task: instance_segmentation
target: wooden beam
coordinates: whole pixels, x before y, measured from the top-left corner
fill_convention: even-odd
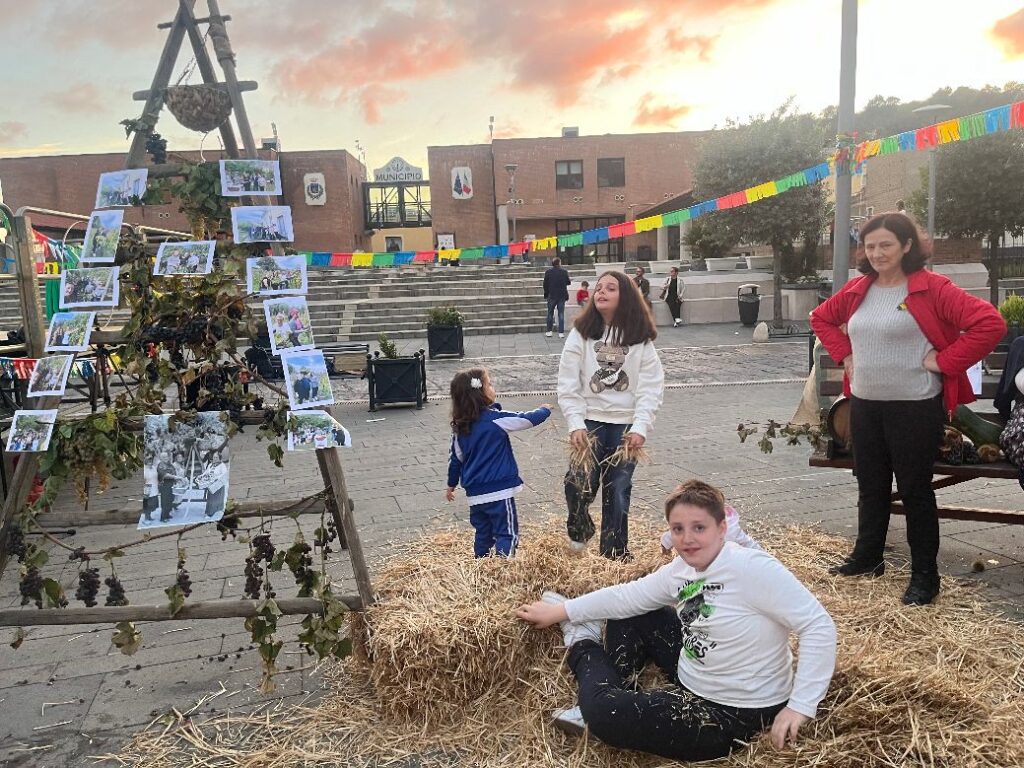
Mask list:
[[[34,235],[30,217],[26,215],[13,217],[15,245],[17,286],[25,335],[26,351],[29,358],[38,358],[43,356],[46,343],[46,334],[40,297],[39,279],[35,267],[35,260],[33,251]]]
[[[325,480],[325,487],[332,496],[334,503],[328,505],[340,535],[343,535],[344,546],[348,550],[359,594],[365,605],[371,605],[374,599],[370,577],[353,513],[353,509],[348,497],[347,487],[338,448],[317,451],[317,460]]]
[[[1002,510],[979,508],[971,508],[947,506],[938,506],[937,511],[939,519],[948,519],[966,521],[1007,524],[1024,525],[1024,511],[1014,510]],[[902,502],[892,502],[891,509],[893,514],[905,514],[905,510]]]
[[[157,29],[167,29],[173,26],[173,21],[171,22],[163,22],[157,25]],[[203,23],[208,23],[212,17],[202,17],[194,20],[196,24]],[[233,18],[229,15],[219,17],[224,21],[228,21]]]
[[[123,621],[178,621],[248,617],[256,615],[259,601],[242,599],[234,600],[223,599],[187,603],[173,616],[168,605],[97,606],[90,608],[9,609],[0,611],[0,626],[29,626],[116,623]],[[285,598],[274,600],[283,615],[318,614],[322,612],[322,602],[316,598]],[[363,604],[359,597],[343,595],[336,598],[354,612],[363,610]]]
[[[246,92],[258,90],[258,81],[240,81],[238,85],[240,90]],[[151,94],[150,90],[133,91],[132,98],[135,101],[146,101]],[[219,82],[206,83],[221,90],[227,90],[227,84]]]
[[[304,501],[300,499],[261,502],[245,502],[236,504],[230,513],[240,518],[291,516],[298,516],[321,513],[325,510],[326,500],[313,498]],[[88,525],[129,524],[137,523],[142,513],[139,507],[133,505],[103,510],[90,510],[87,517],[56,513],[51,513],[45,520],[50,525],[54,519],[81,527]]]

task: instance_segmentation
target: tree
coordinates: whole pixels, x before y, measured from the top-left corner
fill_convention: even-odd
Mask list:
[[[790,101],[767,117],[759,116],[746,125],[732,126],[712,134],[700,145],[694,172],[694,191],[699,200],[707,200],[786,176],[823,162],[828,156],[825,123],[809,114],[794,114]],[[709,214],[706,220],[709,236],[721,242],[765,243],[771,246],[774,259],[774,323],[778,328],[782,323],[781,281],[782,253],[792,252],[796,242],[808,236],[816,238],[825,226],[826,203],[824,186],[819,183],[795,188],[752,204]]]
[[[936,161],[935,227],[937,232],[949,237],[986,237],[989,243],[990,300],[997,306],[999,302],[999,248],[1005,232],[1015,237],[1024,233],[1024,135],[1019,131],[1010,131],[939,146]],[[922,171],[922,187],[911,197],[911,208],[921,221],[927,218],[927,170]]]
[[[683,237],[683,242],[692,249],[693,253],[700,259],[717,258],[726,256],[737,243],[731,233],[723,228],[712,229],[708,224],[708,217],[702,217],[693,221]]]

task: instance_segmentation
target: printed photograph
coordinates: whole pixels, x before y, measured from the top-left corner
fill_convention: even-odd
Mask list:
[[[339,447],[352,448],[351,434],[327,412],[322,410],[308,410],[288,413],[288,440],[287,447],[289,451],[312,450]]]
[[[14,415],[6,447],[7,452],[42,452],[47,450],[57,416],[57,409],[52,410],[17,410]]]
[[[279,256],[267,256],[247,259],[247,293],[265,296],[284,295],[302,295],[308,291],[308,282],[306,258],[302,255]]]
[[[311,351],[307,352],[289,352],[281,355],[290,406],[292,410],[302,410],[335,403],[334,397],[324,357],[322,351]]]
[[[265,315],[273,354],[278,354],[283,351],[294,351],[311,349],[315,347],[309,309],[304,296],[271,299],[263,302]]]
[[[234,243],[238,244],[270,242],[290,242],[294,240],[294,233],[290,206],[240,206],[231,208]]]
[[[119,241],[124,214],[124,210],[113,210],[109,211],[95,211],[91,214],[87,228],[80,261],[85,262],[99,262],[110,263],[114,262]]]
[[[153,274],[162,276],[191,275],[202,275],[209,274],[212,270],[216,241],[170,242],[160,243]]]
[[[220,171],[222,195],[227,197],[257,194],[274,195],[282,195],[280,168],[279,161],[240,159],[220,160]]]
[[[117,308],[119,301],[119,267],[92,267],[64,270],[60,276],[60,300],[59,305],[61,309],[83,307],[104,307]]]
[[[170,415],[146,415],[144,430],[144,483],[143,510],[139,520],[138,529],[185,525],[202,522],[215,522],[222,518],[227,500],[230,457],[226,422],[219,412],[196,413],[195,420],[176,419],[172,424]]]
[[[69,352],[79,352],[86,351],[89,347],[89,340],[95,321],[95,312],[58,312],[53,315],[48,332],[45,351],[50,352],[62,351]]]
[[[72,368],[75,356],[70,354],[48,356],[38,359],[29,380],[27,394],[31,397],[56,396],[63,396],[67,385],[67,381]]]
[[[138,205],[146,192],[148,177],[148,169],[132,169],[101,174],[98,187],[95,208],[124,207]]]

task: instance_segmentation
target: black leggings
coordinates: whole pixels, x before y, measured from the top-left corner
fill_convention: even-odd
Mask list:
[[[568,662],[579,684],[579,705],[588,728],[600,741],[615,747],[645,752],[676,760],[697,761],[720,758],[746,743],[771,724],[785,703],[765,708],[747,709],[716,704],[693,693],[677,682],[677,663],[682,647],[681,623],[672,608],[665,609],[620,621],[609,621],[606,634],[607,651],[593,641],[581,641],[571,647]],[[641,691],[636,688],[636,678],[647,662],[653,662],[664,671],[672,685],[663,689]]]

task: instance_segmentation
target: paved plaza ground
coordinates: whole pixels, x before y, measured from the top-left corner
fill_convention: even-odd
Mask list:
[[[124,739],[171,710],[198,716],[238,708],[249,710],[297,703],[320,694],[320,678],[285,626],[277,694],[265,697],[258,692],[259,660],[239,619],[139,624],[146,641],[135,657],[124,657],[110,644],[110,625],[30,628],[19,651],[8,646],[14,630],[0,630],[0,765],[53,766],[92,764],[86,757],[116,751]],[[725,325],[663,329],[658,344],[667,375],[665,401],[648,444],[653,462],[636,470],[632,515],[659,518],[661,498],[680,480],[698,476],[719,485],[750,527],[772,523],[822,524],[829,531],[853,535],[856,485],[849,472],[808,468],[806,447],[780,447],[764,456],[753,442],[738,444],[737,423],[793,416],[807,371],[806,340],[750,345],[750,329]],[[475,364],[489,367],[505,408],[523,410],[555,400],[554,386],[561,341],[535,336],[466,337],[466,360],[428,362],[431,400],[424,409],[394,408],[368,414],[362,380],[337,382],[335,416],[350,429],[356,447],[341,454],[359,528],[373,567],[417,536],[448,525],[469,525],[464,495],[451,505],[444,501],[449,415],[445,395],[452,373]],[[998,608],[1018,618],[1024,616],[1024,527],[943,521],[942,573],[983,582]],[[518,503],[523,520],[558,519],[563,511],[562,478],[565,468],[564,423],[558,411],[547,425],[512,436],[526,488]],[[231,496],[241,501],[297,498],[323,487],[311,453],[286,454],[284,470],[275,468],[249,429],[232,443]],[[244,545],[203,529],[184,538],[196,599],[242,596]],[[172,537],[150,544],[145,558],[126,557],[118,568],[130,600],[138,604],[166,602],[163,590],[174,581],[176,540]],[[940,493],[941,501],[1001,508],[1019,508],[1023,493],[1015,482],[982,479]],[[139,509],[142,476],[116,484],[90,505],[94,509]],[[73,544],[97,547],[135,538],[134,525],[94,525],[80,528]],[[903,564],[907,551],[901,517],[893,519],[890,561]],[[18,604],[16,571],[10,568],[0,590],[4,608]],[[57,552],[46,576],[63,565],[62,583],[73,584],[76,567]],[[291,540],[293,523],[279,520],[274,539]],[[344,581],[349,576],[343,555],[333,573]],[[57,510],[74,511],[72,496],[59,502]],[[405,351],[426,345],[416,340],[404,344]],[[307,533],[319,520],[302,520]]]

